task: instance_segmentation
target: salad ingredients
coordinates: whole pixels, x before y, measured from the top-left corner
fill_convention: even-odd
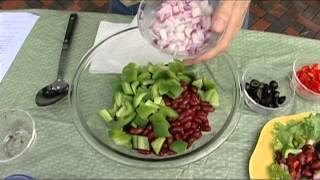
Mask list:
[[[320,151],[319,147],[320,141],[320,114],[315,115],[311,114],[302,121],[289,121],[287,125],[284,125],[280,123],[275,124],[273,144],[273,148],[275,151],[275,166],[274,164],[270,166],[270,174],[275,180],[281,174],[283,175],[279,169],[279,167],[283,170],[288,172],[291,178],[295,179],[304,178],[312,178],[315,176],[317,176],[320,169]],[[312,143],[314,144],[307,144]]]
[[[249,96],[256,102],[266,107],[276,108],[280,105],[284,103],[286,99],[286,96],[280,96],[280,92],[278,90],[278,82],[273,80],[268,83],[261,82],[253,78],[250,82],[246,82],[245,85],[245,89]]]
[[[212,35],[211,26],[212,17],[213,9],[207,0],[188,0],[184,1],[178,0],[164,0],[162,3],[160,8],[155,11],[154,15],[154,19],[150,28],[152,32],[153,38],[153,43],[162,49],[165,49],[169,52],[178,55],[183,56],[187,56],[197,54],[201,48],[208,44]]]
[[[313,91],[313,92],[320,93],[320,64],[315,64],[311,65],[306,65],[296,72],[296,74],[300,82],[309,89]]]
[[[100,116],[111,128],[111,138],[116,144],[125,146],[135,149],[140,153],[147,155],[153,153],[159,156],[183,153],[198,139],[202,137],[202,131],[211,131],[212,127],[209,123],[208,115],[215,110],[214,105],[219,105],[219,97],[217,92],[215,83],[207,78],[197,79],[195,73],[189,68],[184,66],[181,61],[175,60],[167,65],[157,64],[149,64],[145,66],[130,63],[124,68],[122,73],[115,83],[119,85],[113,85],[115,91],[113,99],[114,103],[112,109],[104,109],[98,112]],[[178,78],[184,76],[186,78]]]

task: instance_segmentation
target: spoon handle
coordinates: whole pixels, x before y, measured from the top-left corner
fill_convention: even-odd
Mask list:
[[[61,52],[59,64],[58,71],[57,79],[61,81],[63,80],[64,75],[65,65],[67,57],[67,53],[71,43],[71,39],[73,34],[77,19],[78,15],[74,13],[70,15],[66,32],[65,37],[63,43],[62,51]]]

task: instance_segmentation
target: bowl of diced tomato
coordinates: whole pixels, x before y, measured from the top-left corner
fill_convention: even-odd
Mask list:
[[[296,60],[293,66],[292,85],[298,95],[308,100],[319,102],[320,102],[320,60],[306,59],[300,59]]]

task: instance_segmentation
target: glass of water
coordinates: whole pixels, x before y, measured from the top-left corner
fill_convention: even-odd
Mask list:
[[[34,143],[36,138],[35,124],[30,114],[22,110],[14,109],[7,110],[0,110],[0,163],[8,163],[13,161],[19,158],[25,154],[31,147]]]

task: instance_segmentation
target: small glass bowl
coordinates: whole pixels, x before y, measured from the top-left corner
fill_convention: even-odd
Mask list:
[[[295,91],[298,95],[307,100],[309,100],[315,102],[320,102],[320,93],[315,92],[310,89],[303,84],[299,79],[296,73],[304,66],[306,65],[310,65],[318,63],[320,63],[320,60],[311,59],[307,59],[299,59],[294,62],[293,66],[292,81],[291,86]]]
[[[14,162],[19,159],[27,153],[31,148],[35,141],[36,137],[35,124],[31,116],[28,112],[22,110],[14,109],[7,110],[0,110],[0,164],[5,163],[10,163]]]
[[[288,77],[287,73],[284,72],[279,68],[269,65],[249,65],[246,69],[242,77],[242,88],[244,101],[249,108],[254,111],[261,114],[268,115],[276,115],[284,112],[293,99],[294,97],[294,92],[290,87],[290,81]],[[261,82],[268,83],[273,80],[277,81],[279,86],[278,91],[280,92],[280,96],[286,96],[286,99],[283,104],[279,104],[279,107],[275,108],[276,107],[267,107],[262,105],[258,103],[252,98],[250,96],[245,89],[245,84],[246,82],[251,83],[249,82],[254,79],[255,79]]]
[[[154,1],[146,0],[142,0],[140,4],[140,5],[137,16],[138,24],[140,32],[142,35],[151,45],[165,53],[171,55],[175,58],[182,59],[188,59],[197,57],[204,53],[215,46],[219,40],[223,32],[211,32],[211,36],[209,40],[200,47],[196,52],[191,54],[187,53],[182,53],[177,50],[176,49],[178,48],[172,48],[176,50],[171,51],[166,48],[162,48],[158,45],[155,42],[155,35],[151,29],[153,29],[151,27],[154,21],[155,17],[155,12],[157,8],[161,7],[163,0],[152,0]],[[211,15],[211,23],[212,21],[213,14],[214,13],[216,8],[219,4],[219,1],[208,1],[210,7],[211,6],[213,10],[213,13]],[[181,24],[175,24],[175,27],[179,26]]]

